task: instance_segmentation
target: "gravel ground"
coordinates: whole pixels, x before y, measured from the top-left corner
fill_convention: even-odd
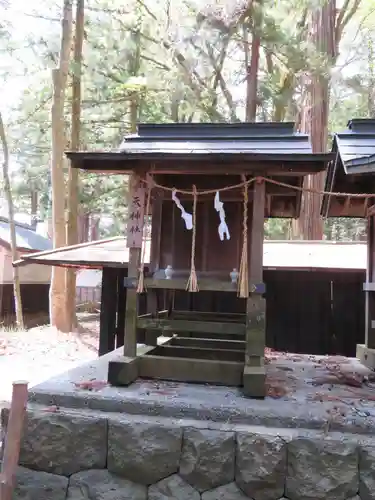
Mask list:
[[[27,380],[30,387],[82,363],[97,358],[98,335],[97,321],[96,317],[91,321],[86,317],[81,323],[80,334],[64,334],[49,326],[36,327],[26,331],[9,330],[0,330],[0,406],[10,400],[13,380]]]

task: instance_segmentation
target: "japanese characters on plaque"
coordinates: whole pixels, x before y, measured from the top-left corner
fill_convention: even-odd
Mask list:
[[[127,248],[142,248],[144,220],[145,192],[145,186],[138,184],[131,189],[130,197],[129,214],[127,229]]]

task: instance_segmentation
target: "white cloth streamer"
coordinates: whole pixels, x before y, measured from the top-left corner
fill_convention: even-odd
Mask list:
[[[222,241],[226,238],[229,241],[230,237],[229,229],[226,223],[226,217],[223,204],[220,200],[220,198],[219,191],[217,191],[215,195],[214,202],[214,207],[217,212],[218,212],[220,219],[220,223],[218,227],[218,231],[221,242]]]
[[[176,191],[172,191],[172,199],[181,212],[181,216],[185,223],[186,229],[188,230],[192,230],[193,226],[192,214],[190,214],[186,212],[176,194]]]

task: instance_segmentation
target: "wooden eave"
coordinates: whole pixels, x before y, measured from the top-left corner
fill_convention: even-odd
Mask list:
[[[229,153],[222,152],[218,153],[158,153],[154,152],[146,153],[102,152],[67,152],[66,156],[70,159],[72,167],[99,174],[122,174],[129,175],[133,172],[140,172],[151,171],[155,174],[205,174],[216,173],[231,174],[252,173],[276,175],[293,175],[302,176],[323,171],[326,169],[328,163],[332,158],[332,154],[283,154]]]
[[[353,134],[341,134],[341,141],[344,137],[346,142],[345,147],[347,153],[348,147],[348,142],[353,149],[352,155],[345,155],[340,146],[340,134],[336,135],[333,142],[332,152],[334,159],[329,163],[324,190],[328,193],[344,193],[363,194],[375,194],[375,139],[374,134],[357,133]],[[374,203],[373,198],[343,196],[325,194],[322,199],[321,214],[324,217],[347,217],[362,218],[366,217],[368,206]],[[356,142],[365,140],[370,141],[374,140],[374,148],[366,150],[360,149],[361,153],[354,157],[356,150]],[[374,150],[374,154],[370,153]]]

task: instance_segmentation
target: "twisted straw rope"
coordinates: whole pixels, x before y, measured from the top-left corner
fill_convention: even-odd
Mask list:
[[[146,254],[146,243],[145,232],[147,227],[144,223],[143,228],[143,243],[141,259],[141,263],[139,271],[140,271],[138,280],[137,293],[142,293],[145,291],[144,280],[145,252]],[[149,216],[151,196],[152,181],[151,178],[147,184],[147,195],[146,210],[145,214],[146,218]]]
[[[199,290],[195,266],[195,257],[196,235],[196,215],[197,199],[198,195],[195,184],[193,187],[193,209],[192,220],[193,224],[192,233],[192,239],[191,262],[191,269],[189,279],[187,283],[186,289],[190,292],[198,292]]]
[[[243,242],[241,258],[239,274],[238,279],[238,287],[237,291],[239,297],[243,298],[247,298],[249,295],[249,287],[248,264],[248,187],[245,176],[242,176],[244,186],[243,190],[244,194],[243,209]]]
[[[257,176],[244,182],[219,188],[199,191],[196,190],[197,196],[203,195],[214,194],[217,192],[222,192],[234,189],[243,188],[245,185],[248,186],[257,180],[261,181],[262,180],[266,182],[302,192],[308,192],[320,195],[327,195],[332,196],[364,199],[367,198],[371,198],[375,197],[375,193],[357,193],[335,192],[325,191],[307,187],[302,187],[293,185],[265,177],[261,176]],[[154,182],[154,186],[165,191],[170,192],[174,191],[182,194],[191,195],[195,195],[192,191],[164,186]],[[141,178],[141,181],[147,184],[147,180]]]

